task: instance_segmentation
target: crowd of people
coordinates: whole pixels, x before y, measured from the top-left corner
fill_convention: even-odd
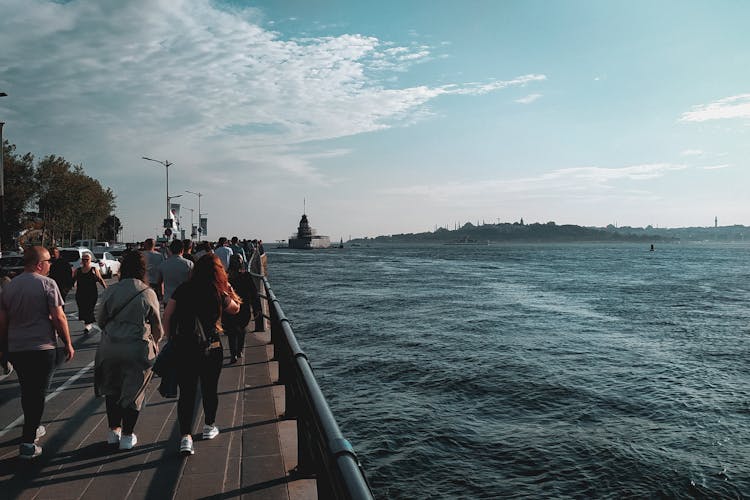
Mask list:
[[[81,257],[81,266],[73,272],[70,264],[61,260],[57,249],[32,246],[24,250],[24,272],[4,284],[0,296],[0,354],[7,374],[15,368],[21,389],[21,402],[24,420],[19,457],[32,460],[43,452],[37,441],[47,432],[41,424],[45,399],[56,365],[73,358],[75,353],[64,308],[66,295],[74,288],[79,318],[84,324],[84,335],[89,335],[95,324],[101,334],[94,365],[94,392],[104,398],[108,423],[106,442],[124,450],[132,449],[138,441],[134,431],[160,351],[168,352],[178,389],[178,422],[180,430],[179,452],[193,455],[192,430],[197,389],[200,384],[205,420],[202,432],[203,439],[213,439],[221,432],[215,420],[218,406],[218,382],[224,362],[224,351],[220,334],[226,334],[230,365],[242,358],[246,333],[265,329],[260,299],[260,275],[265,272],[263,242],[221,237],[215,245],[176,239],[158,250],[153,239],[147,239],[138,247],[130,248],[122,254],[119,281],[109,287],[86,253]],[[104,289],[100,297],[99,284]],[[64,347],[58,348],[58,338]]]

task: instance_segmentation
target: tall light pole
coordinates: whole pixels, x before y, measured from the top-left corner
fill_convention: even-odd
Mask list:
[[[201,221],[201,198],[203,194],[199,192],[194,192],[186,190],[187,193],[193,194],[197,196],[198,198],[198,230],[199,240],[202,232]],[[192,228],[191,226],[191,230],[192,232]]]
[[[5,221],[4,198],[4,149],[3,134],[2,134],[4,122],[0,122],[0,256],[2,253],[2,248],[3,238],[5,234],[6,225]],[[8,95],[4,92],[0,92],[0,97],[4,97]]]
[[[142,159],[155,162],[160,164],[165,167],[166,175],[166,218],[170,218],[170,199],[169,192],[168,173],[168,167],[174,164],[166,160],[162,161],[146,157],[142,157]]]

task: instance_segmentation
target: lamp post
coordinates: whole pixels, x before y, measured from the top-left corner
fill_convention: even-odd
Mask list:
[[[193,194],[197,196],[198,198],[198,230],[199,240],[202,232],[201,221],[201,198],[203,194],[199,192],[194,192],[187,190],[185,191],[188,193]],[[191,226],[191,230],[192,232],[192,228]]]
[[[166,204],[167,202],[166,211],[166,217],[170,219],[170,198],[169,193],[168,172],[168,167],[174,164],[166,160],[162,161],[146,157],[142,157],[142,159],[155,162],[160,164],[165,167],[166,175]]]
[[[0,256],[2,253],[2,244],[4,243],[3,239],[5,234],[6,225],[5,221],[4,198],[4,149],[3,134],[2,134],[4,122],[0,121]],[[0,97],[4,97],[8,95],[4,92],[0,92]]]

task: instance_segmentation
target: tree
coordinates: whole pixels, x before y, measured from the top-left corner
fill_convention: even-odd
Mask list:
[[[45,224],[45,230],[52,240],[71,240],[95,235],[99,227],[115,208],[115,197],[111,189],[102,187],[98,181],[86,175],[81,165],[73,166],[63,158],[52,155],[43,159],[39,164],[36,171],[38,186],[39,213]]]
[[[34,157],[29,152],[22,156],[16,154],[16,146],[5,140],[3,144],[3,161],[5,194],[4,201],[5,231],[0,236],[3,247],[9,247],[13,236],[27,227],[29,220],[27,213],[35,198],[37,187],[34,175]]]
[[[99,226],[97,234],[97,240],[106,241],[117,241],[117,236],[119,231],[122,226],[119,218],[114,215],[111,215],[106,218],[104,222]]]

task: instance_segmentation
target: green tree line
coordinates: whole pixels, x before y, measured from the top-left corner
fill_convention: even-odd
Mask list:
[[[0,235],[3,247],[8,248],[12,246],[27,243],[69,245],[72,241],[83,238],[95,238],[105,240],[115,240],[120,221],[112,214],[115,208],[115,196],[111,189],[103,186],[96,180],[86,174],[82,165],[73,165],[62,157],[54,155],[47,156],[36,162],[32,153],[18,154],[15,145],[5,140],[3,146],[5,198],[4,203],[5,225]]]

